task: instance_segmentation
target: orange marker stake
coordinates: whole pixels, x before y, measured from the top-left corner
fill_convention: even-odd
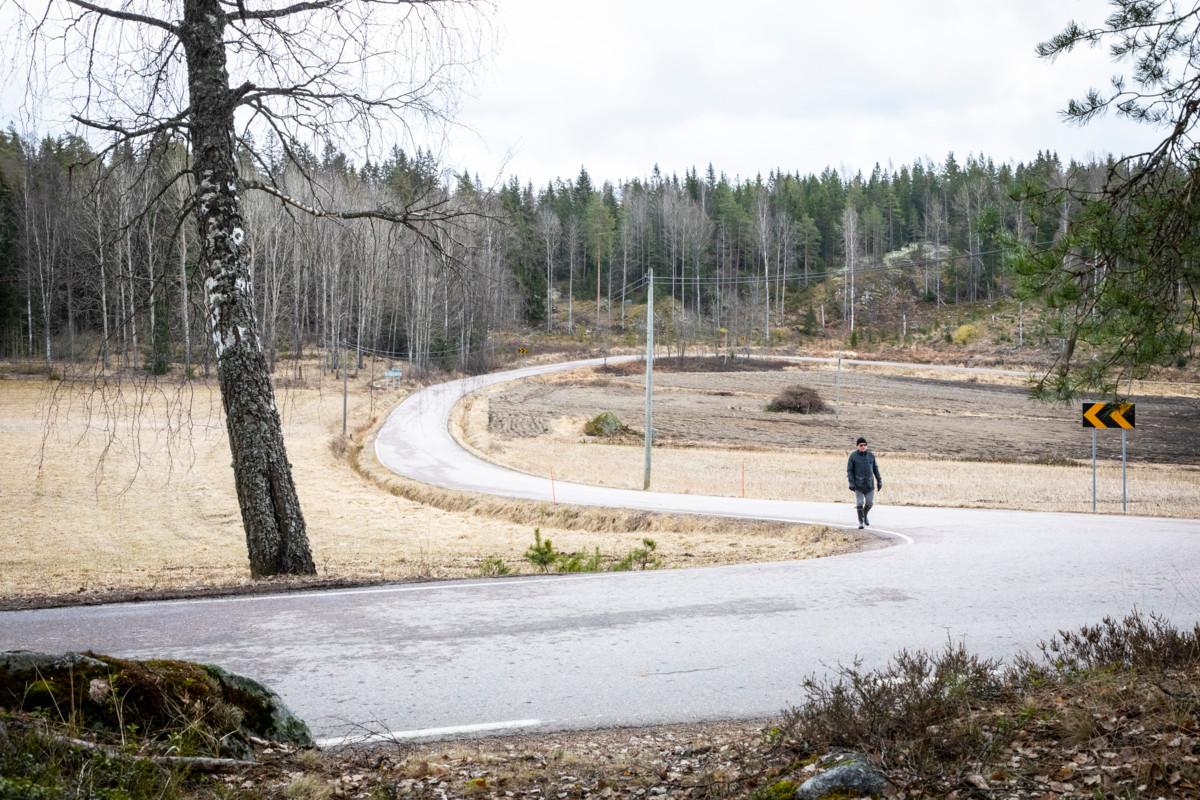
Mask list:
[[[745,496],[745,462],[743,461],[741,465],[741,497],[744,498]]]
[[[552,498],[552,504],[556,504],[555,488],[553,471],[551,468],[550,473],[551,490]]]

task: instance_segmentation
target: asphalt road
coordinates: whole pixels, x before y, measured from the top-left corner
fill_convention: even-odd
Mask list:
[[[878,665],[901,648],[936,648],[955,640],[986,656],[1007,656],[1058,631],[1138,609],[1190,624],[1200,617],[1200,521],[962,509],[887,507],[886,486],[872,520],[894,546],[823,560],[656,572],[444,582],[307,593],[0,613],[0,649],[89,650],[131,657],[177,657],[216,663],[267,682],[327,741],[386,732],[401,738],[521,730],[545,730],[767,716],[802,699],[802,678],[857,659]],[[460,449],[446,431],[447,414],[462,393],[550,368],[538,367],[439,385],[412,396],[391,414],[375,448],[383,463],[403,474],[446,487],[550,500],[550,481],[489,465]],[[854,519],[847,505],[668,495],[559,483],[552,490],[559,502],[839,524]]]

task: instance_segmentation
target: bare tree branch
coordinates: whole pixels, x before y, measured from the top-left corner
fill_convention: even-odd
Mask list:
[[[85,118],[76,114],[71,115],[72,119],[89,128],[117,133],[125,141],[149,135],[171,131],[185,130],[190,127],[190,122],[187,121],[190,116],[190,108],[181,112],[168,120],[136,129],[128,129],[116,121],[104,122]]]
[[[258,11],[247,11],[241,2],[238,3],[239,9],[235,12],[229,12],[226,16],[226,20],[265,20],[282,18],[308,11],[323,10],[344,2],[344,0],[313,0],[309,2],[298,3],[279,9],[270,9]]]
[[[106,17],[153,26],[167,31],[178,36],[180,32],[177,26],[163,20],[145,15],[103,7],[84,0],[65,0],[70,4]]]

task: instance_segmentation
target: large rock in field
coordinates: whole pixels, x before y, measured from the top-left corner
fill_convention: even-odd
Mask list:
[[[189,754],[242,757],[249,753],[249,737],[307,747],[314,745],[308,726],[289,711],[277,694],[256,681],[213,666],[173,660],[126,660],[90,653],[47,654],[28,651],[0,652],[0,708],[44,714],[53,721],[72,722],[99,733],[120,732],[133,724],[140,735],[153,739],[167,739]]]
[[[838,756],[833,766],[805,781],[797,790],[795,796],[796,800],[820,800],[829,796],[844,797],[881,797],[889,784],[884,774],[861,755],[854,752]]]

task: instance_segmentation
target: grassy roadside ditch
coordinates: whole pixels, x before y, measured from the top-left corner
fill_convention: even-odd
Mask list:
[[[1157,618],[1134,614],[1058,635],[1035,651],[1002,664],[976,657],[953,643],[936,653],[903,652],[878,670],[844,665],[828,678],[797,678],[798,705],[771,721],[598,731],[424,744],[393,742],[371,747],[318,751],[245,734],[230,725],[239,719],[227,710],[180,713],[145,722],[127,714],[120,725],[90,725],[87,715],[64,711],[85,707],[86,685],[47,707],[44,686],[32,686],[21,698],[42,692],[40,711],[9,694],[0,715],[0,798],[42,798],[303,800],[413,798],[583,797],[790,798],[810,779],[847,760],[859,759],[882,778],[881,795],[894,798],[994,798],[1047,797],[1110,798],[1197,797],[1200,791],[1200,626],[1182,631]],[[232,736],[252,745],[253,752],[229,759],[219,743]],[[839,789],[826,797],[856,796]],[[100,698],[112,705],[118,693]]]

